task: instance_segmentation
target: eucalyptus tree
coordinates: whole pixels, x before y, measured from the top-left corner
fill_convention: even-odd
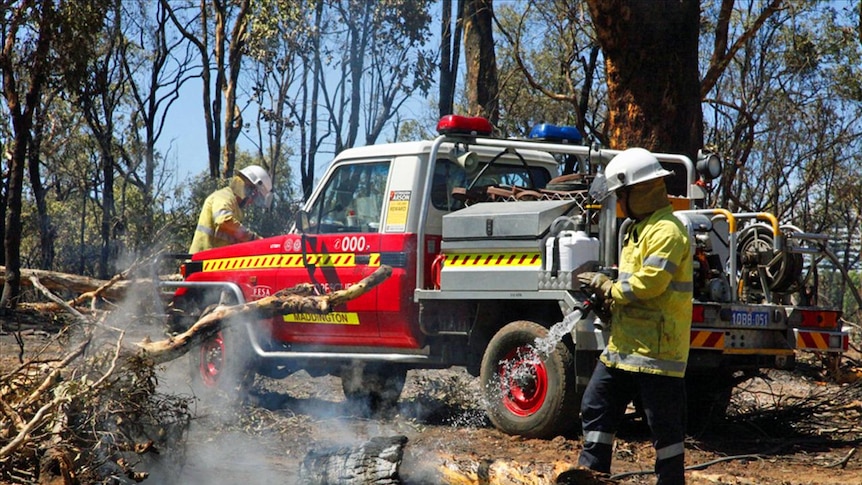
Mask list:
[[[702,145],[702,117],[698,62],[700,3],[696,0],[657,0],[646,2],[630,2],[623,0],[587,0],[591,19],[604,58],[607,90],[608,117],[607,122],[608,141],[611,148],[625,148],[629,146],[642,146],[649,149],[693,155]]]
[[[730,161],[719,187],[718,202],[722,205],[748,211],[769,210],[786,219],[804,220],[811,230],[823,230],[822,222],[829,219],[811,214],[814,202],[832,194],[829,174],[855,156],[853,147],[858,147],[862,126],[858,121],[862,112],[862,81],[859,76],[860,46],[854,28],[850,5],[827,2],[786,2],[781,10],[766,21],[756,35],[745,38],[738,52],[730,58],[723,75],[706,98],[709,143],[724,151]],[[733,11],[734,18],[751,16],[751,9]]]
[[[255,129],[250,136],[257,152],[257,159],[247,163],[256,163],[267,168],[279,197],[274,203],[280,204],[283,199],[290,200],[296,199],[292,189],[292,173],[288,162],[295,153],[294,146],[298,146],[302,156],[308,153],[308,97],[307,84],[311,55],[318,38],[314,29],[306,19],[314,15],[307,3],[287,0],[268,0],[259,2],[259,9],[253,18],[248,43],[249,69],[247,73],[250,95],[258,109],[254,122]]]
[[[460,57],[460,43],[463,32],[464,0],[455,0],[453,22],[453,5],[452,0],[442,0],[441,7],[441,22],[439,72],[438,95],[438,117],[453,114],[457,76]]]
[[[122,10],[123,19],[119,56],[128,90],[126,101],[129,114],[126,143],[121,153],[126,164],[123,177],[140,192],[143,199],[136,215],[134,227],[139,227],[137,245],[145,245],[153,242],[148,236],[154,235],[155,202],[162,194],[165,182],[164,177],[156,178],[165,171],[158,172],[163,154],[158,153],[156,145],[162,136],[166,120],[174,103],[178,100],[181,87],[190,79],[193,62],[191,47],[176,31],[163,4],[146,0],[123,1]]]
[[[93,55],[77,64],[66,73],[66,84],[73,97],[76,106],[86,120],[88,129],[98,147],[98,169],[96,183],[94,187],[94,196],[99,202],[101,208],[100,233],[100,254],[97,276],[105,279],[114,273],[115,258],[117,254],[116,239],[117,229],[126,224],[117,212],[115,194],[117,170],[121,156],[122,145],[117,136],[121,122],[122,109],[128,86],[126,74],[121,61],[123,43],[121,27],[123,21],[119,0],[114,0],[106,14],[104,32],[92,43]]]
[[[197,51],[200,64],[200,75],[210,177],[231,177],[234,170],[236,151],[236,143],[242,131],[244,123],[241,109],[237,101],[239,80],[249,32],[249,25],[253,6],[251,0],[213,0],[196,2],[192,0],[159,0],[180,33]]]
[[[339,0],[329,3],[325,11],[322,27],[323,43],[316,54],[316,62],[321,63],[320,77],[314,80],[321,88],[321,100],[329,117],[324,124],[331,129],[335,153],[357,144],[360,125],[364,119],[365,144],[373,144],[400,107],[414,94],[424,95],[430,88],[436,67],[432,53],[423,48],[430,38],[429,0],[396,0],[385,2],[376,2],[364,0]]]
[[[756,34],[744,39],[738,52],[729,60],[726,70],[706,99],[708,128],[706,141],[721,151],[729,162],[716,190],[718,203],[741,211],[768,211],[776,214],[781,221],[791,221],[805,231],[831,234],[833,251],[841,258],[837,265],[847,270],[859,269],[862,199],[857,182],[862,175],[857,159],[862,146],[862,74],[859,69],[862,53],[859,32],[859,10],[855,4],[837,2],[785,1],[781,10],[767,20]],[[844,293],[844,279],[826,273],[823,278],[833,278],[834,283],[826,296],[840,306]],[[728,15],[734,18],[751,19],[751,4],[743,4]]]
[[[501,83],[500,90],[500,102],[503,115],[499,126],[505,134],[524,135],[537,123],[549,123],[576,127],[595,141],[607,144],[605,129],[607,113],[602,65],[599,61],[600,49],[594,35],[585,3],[581,0],[565,0],[554,2],[531,0],[514,4],[502,3],[495,13],[495,22],[503,40],[497,48]]]
[[[21,213],[25,166],[31,145],[34,116],[42,101],[43,91],[50,79],[72,72],[89,57],[93,39],[101,26],[106,2],[95,0],[84,0],[61,2],[46,0],[38,2],[25,0],[3,8],[0,28],[3,34],[3,46],[0,52],[0,75],[5,106],[13,128],[7,151],[10,155],[7,162],[4,238],[4,260],[6,271],[0,306],[3,310],[16,306],[20,290]]]
[[[496,56],[493,35],[492,21],[493,15],[493,0],[465,0],[463,20],[466,75],[465,85],[468,110],[468,114],[488,118],[491,123],[496,125],[499,120],[499,87]]]

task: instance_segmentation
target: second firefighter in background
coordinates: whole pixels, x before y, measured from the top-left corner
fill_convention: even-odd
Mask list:
[[[207,197],[201,210],[189,253],[193,254],[204,250],[252,240],[259,238],[257,234],[243,224],[244,215],[243,210],[250,203],[266,208],[271,205],[272,195],[272,181],[268,173],[261,166],[251,165],[240,170],[231,180],[228,186],[215,191]]]

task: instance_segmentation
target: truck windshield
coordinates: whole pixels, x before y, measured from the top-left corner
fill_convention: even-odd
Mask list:
[[[533,189],[544,188],[552,176],[544,167],[532,166],[528,168],[521,165],[513,165],[498,162],[487,168],[479,179],[475,182],[474,186],[515,186]],[[472,181],[472,177],[467,175],[464,169],[459,165],[447,159],[440,159],[436,165],[431,198],[433,206],[438,210],[451,211],[460,209],[464,207],[464,203],[452,197],[452,190],[458,187],[466,188]],[[531,178],[535,181],[537,187],[532,186]],[[481,164],[477,171],[485,164]]]
[[[309,213],[310,233],[368,232],[378,232],[390,165],[389,161],[383,162],[344,165],[337,168],[324,187],[310,209]]]

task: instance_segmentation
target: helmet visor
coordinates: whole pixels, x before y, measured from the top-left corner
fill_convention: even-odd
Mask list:
[[[597,173],[589,189],[589,194],[595,201],[602,202],[610,195],[611,191],[609,190],[607,180],[604,173]]]
[[[254,205],[260,208],[269,209],[272,203],[274,193],[270,192],[265,195],[262,194],[260,190],[256,190],[253,199]]]

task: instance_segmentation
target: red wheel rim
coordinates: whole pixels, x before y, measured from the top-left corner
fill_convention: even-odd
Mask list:
[[[532,415],[542,407],[548,391],[548,373],[544,362],[538,355],[534,349],[528,346],[521,346],[510,351],[500,363],[498,369],[499,381],[501,385],[501,397],[504,407],[512,414],[523,417]]]
[[[225,351],[222,333],[218,332],[215,337],[201,344],[200,348],[199,371],[203,383],[209,386],[216,386],[219,375],[223,368]]]

